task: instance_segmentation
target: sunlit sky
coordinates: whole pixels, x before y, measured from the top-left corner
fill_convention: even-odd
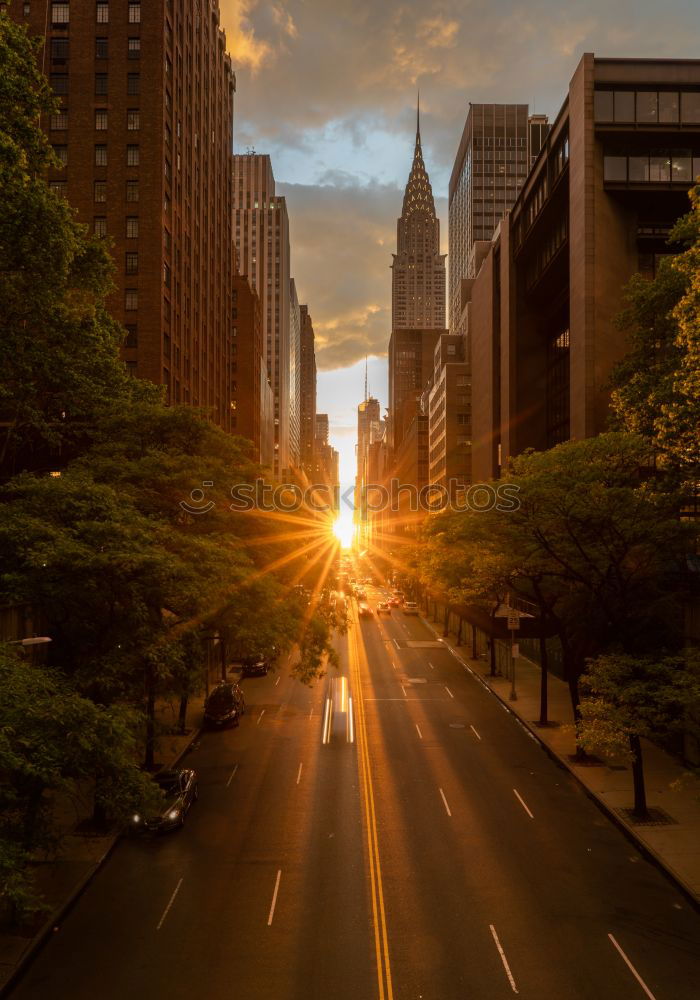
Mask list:
[[[237,152],[249,147],[271,155],[279,193],[287,195],[291,229],[292,268],[301,301],[308,303],[316,333],[319,411],[330,414],[332,442],[341,452],[341,480],[350,482],[354,474],[356,408],[364,393],[364,355],[370,355],[370,390],[386,405],[386,352],[390,330],[390,266],[402,196],[413,154],[416,88],[421,90],[421,127],[424,155],[442,223],[443,253],[447,248],[446,203],[448,179],[470,102],[522,102],[551,116],[557,113],[573,70],[584,50],[602,56],[697,57],[700,47],[700,23],[697,0],[615,0],[531,0],[526,4],[503,0],[440,0],[276,0],[221,0],[222,21],[238,78],[233,141]]]

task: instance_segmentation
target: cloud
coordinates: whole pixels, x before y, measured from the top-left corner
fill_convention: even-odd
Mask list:
[[[296,25],[290,12],[280,4],[274,4],[272,7],[272,14],[275,22],[287,36],[294,39],[298,37],[298,31]]]
[[[457,36],[460,26],[458,20],[447,20],[440,16],[421,20],[417,34],[430,48],[451,48],[457,44]]]

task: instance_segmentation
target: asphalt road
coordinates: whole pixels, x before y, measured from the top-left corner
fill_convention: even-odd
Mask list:
[[[199,773],[200,797],[181,832],[121,844],[11,995],[17,1000],[178,1000],[195,996],[210,1000],[500,1000],[516,994],[529,1000],[695,1000],[700,996],[700,918],[657,870],[649,865],[490,693],[473,679],[419,618],[394,613],[354,622],[347,637],[339,637],[340,669],[307,690],[284,672],[244,682],[249,710],[239,729],[205,735],[186,760]]]

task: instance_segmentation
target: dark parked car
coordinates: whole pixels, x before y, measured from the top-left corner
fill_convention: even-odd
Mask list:
[[[266,676],[270,666],[268,661],[262,657],[255,657],[241,661],[241,677],[247,677]]]
[[[162,808],[155,812],[149,812],[145,814],[135,813],[132,818],[131,829],[136,832],[143,830],[157,832],[181,828],[184,824],[186,816],[192,804],[198,797],[198,784],[196,771],[190,769],[162,770],[153,779],[164,794],[164,803]]]
[[[245,711],[245,703],[241,689],[236,683],[226,682],[221,682],[210,693],[205,703],[204,712],[204,723],[211,728],[220,728],[230,724],[239,725],[240,717]]]

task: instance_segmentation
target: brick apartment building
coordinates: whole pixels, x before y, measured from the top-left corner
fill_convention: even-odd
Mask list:
[[[317,379],[317,372],[315,354],[315,339],[312,320],[307,305],[303,304],[299,306],[300,314],[300,448],[301,466],[309,476],[312,467],[316,429]]]
[[[51,142],[64,167],[50,175],[51,188],[67,198],[93,233],[111,240],[116,289],[107,306],[127,331],[123,357],[132,374],[165,386],[168,401],[204,407],[222,428],[232,429],[232,342],[231,331],[233,256],[231,220],[232,132],[235,79],[220,26],[218,0],[193,5],[183,0],[98,0],[94,3],[10,0],[10,15],[46,40],[39,58],[61,107],[45,124]]]
[[[545,449],[568,439],[589,437],[606,429],[609,409],[608,380],[612,367],[626,352],[625,334],[616,328],[615,319],[623,305],[623,288],[634,272],[653,275],[659,255],[670,252],[666,242],[671,226],[689,207],[687,192],[700,172],[700,60],[611,59],[585,54],[573,75],[565,101],[508,218],[501,225],[470,291],[468,324],[472,369],[473,471],[475,481],[497,476],[508,458],[528,448]]]
[[[272,466],[274,450],[274,402],[262,348],[262,321],[259,297],[245,276],[235,275],[233,280],[232,375],[232,407],[231,432],[253,441],[255,460],[266,466]]]

